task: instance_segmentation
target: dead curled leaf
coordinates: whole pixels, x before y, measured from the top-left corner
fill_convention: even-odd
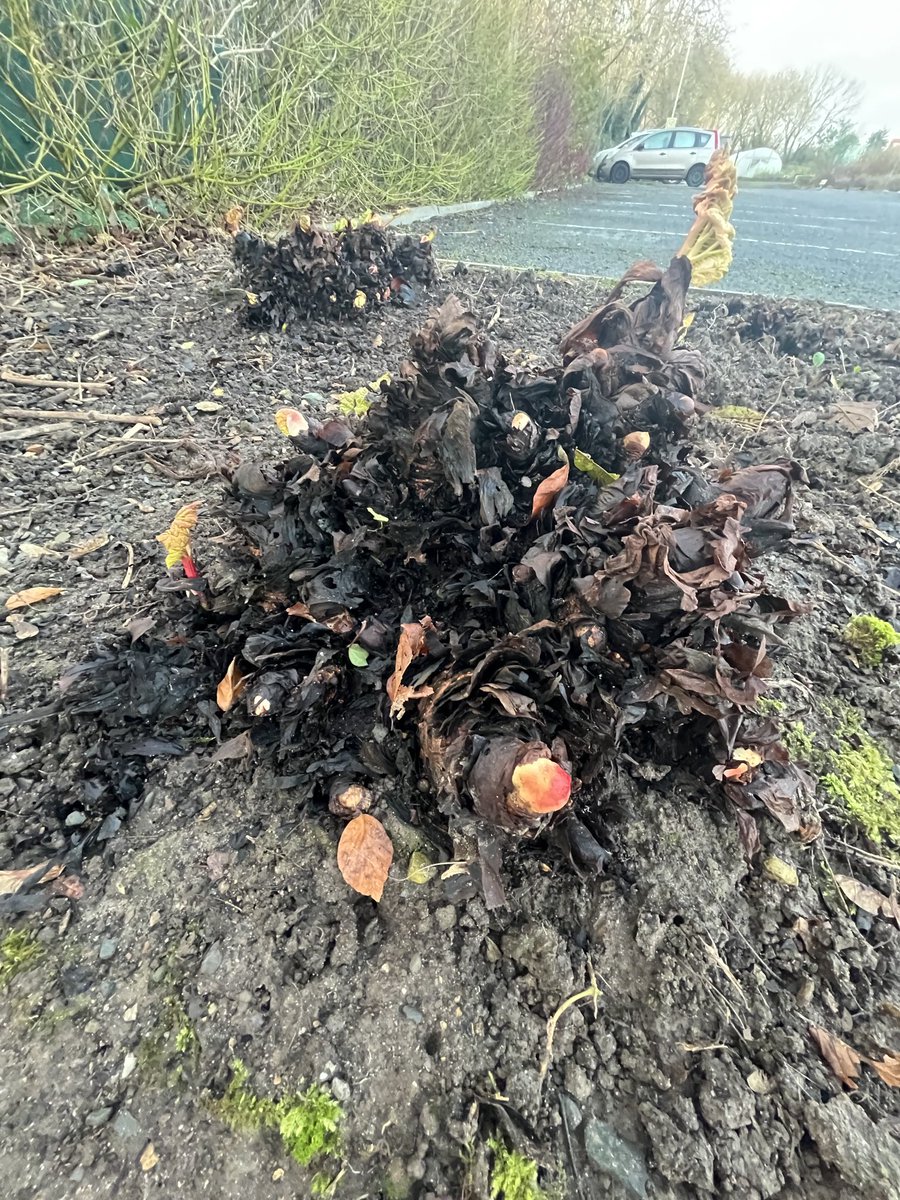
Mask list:
[[[106,546],[110,540],[110,534],[106,531],[102,531],[97,534],[72,548],[67,556],[71,560],[75,560],[80,559]]]
[[[350,821],[345,827],[339,842],[337,852],[337,864],[346,883],[356,891],[377,901],[381,900],[393,857],[392,843],[380,821],[367,814],[361,814]]]
[[[32,587],[18,592],[10,596],[6,601],[5,606],[7,610],[13,610],[35,604],[62,594],[63,589],[56,587]]]
[[[402,623],[395,660],[395,667],[386,684],[386,692],[391,703],[390,714],[392,718],[402,717],[406,705],[409,701],[430,696],[434,689],[428,685],[417,688],[402,684],[403,675],[414,658],[427,652],[426,634],[433,628],[431,620],[426,615],[421,622]]]
[[[32,882],[40,884],[51,882],[61,874],[63,869],[61,865],[57,864],[51,867],[48,860],[31,867],[0,871],[0,895],[8,895],[17,893],[28,883]]]
[[[160,1160],[152,1142],[148,1142],[141,1154],[139,1160],[141,1168],[145,1172],[149,1172],[158,1164]]]
[[[221,744],[213,754],[210,760],[215,762],[249,757],[253,748],[251,737],[249,731],[245,731]]]
[[[850,1090],[856,1090],[858,1086],[856,1080],[859,1074],[859,1068],[862,1058],[854,1049],[819,1026],[809,1025],[809,1033],[823,1059],[840,1081]]]
[[[867,1061],[883,1081],[890,1086],[900,1088],[900,1054],[887,1054],[880,1062],[870,1058]]]
[[[835,422],[852,433],[868,432],[876,430],[878,422],[878,410],[875,404],[868,402],[848,401],[840,401],[835,407]]]
[[[570,466],[567,462],[541,482],[534,493],[531,516],[532,521],[552,506],[568,482]]]
[[[850,901],[866,912],[876,916],[881,915],[892,916],[889,898],[873,888],[856,880],[850,876],[835,874],[834,879],[842,892]]]
[[[227,712],[240,697],[243,693],[247,684],[247,678],[241,671],[236,657],[231,660],[222,680],[218,683],[216,698],[218,706],[223,712]]]

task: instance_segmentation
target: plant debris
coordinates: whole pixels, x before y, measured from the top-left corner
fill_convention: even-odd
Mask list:
[[[233,255],[246,295],[243,314],[251,324],[282,326],[293,318],[354,317],[391,302],[410,303],[415,299],[414,283],[426,288],[434,281],[436,271],[432,250],[432,235],[397,237],[389,228],[373,219],[339,221],[333,230],[314,223],[309,216],[303,216],[275,244],[242,229],[234,234]]]
[[[718,780],[737,809],[748,853],[756,851],[754,812],[768,810],[789,830],[800,831],[807,777],[791,764],[773,723],[755,712],[773,671],[769,650],[775,625],[796,616],[798,607],[768,591],[755,560],[790,536],[793,485],[806,476],[789,460],[714,474],[689,464],[686,443],[705,375],[698,353],[678,344],[692,265],[678,256],[665,271],[638,263],[604,303],[561,339],[562,362],[537,370],[507,363],[456,298],[451,296],[412,339],[412,358],[379,386],[364,417],[292,420],[287,409],[276,418],[294,451],[285,461],[238,465],[218,515],[233,531],[226,544],[206,545],[204,591],[188,593],[194,621],[181,622],[175,644],[161,630],[141,640],[159,673],[177,671],[177,685],[161,685],[170,715],[183,714],[209,689],[207,661],[219,664],[219,712],[209,719],[219,745],[215,760],[275,752],[304,796],[318,796],[349,821],[340,841],[339,864],[352,887],[379,899],[391,858],[388,836],[369,809],[382,779],[416,799],[409,819],[422,808],[421,780],[459,847],[460,878],[480,882],[490,905],[504,902],[498,870],[505,843],[551,832],[578,869],[602,869],[603,808],[620,758],[681,766],[712,788]],[[70,701],[115,726],[135,705],[122,701],[137,654],[132,647],[115,665],[111,658],[79,668]],[[198,573],[189,549],[197,502],[183,508],[162,540],[168,566],[180,562],[189,583]],[[630,304],[619,297],[628,278],[655,282]],[[141,716],[163,716],[150,700]]]

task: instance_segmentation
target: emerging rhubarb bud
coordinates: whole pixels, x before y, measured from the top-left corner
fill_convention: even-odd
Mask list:
[[[505,828],[523,831],[539,824],[546,818],[566,807],[570,803],[572,788],[571,774],[554,758],[554,752],[541,741],[525,742],[513,737],[499,737],[491,740],[473,764],[468,779],[468,787],[476,811],[488,820]]]
[[[523,814],[542,815],[558,811],[568,803],[571,795],[571,777],[564,768],[549,758],[539,758],[531,762],[522,762],[512,773],[513,790],[507,798],[507,804],[513,810]]]
[[[195,501],[179,509],[168,530],[157,536],[156,540],[162,544],[166,551],[165,567],[170,568],[181,562],[185,575],[189,578],[199,578],[199,573],[192,558],[190,544],[192,532],[197,523],[200,501]]]
[[[646,454],[650,446],[650,433],[642,431],[635,431],[625,436],[623,440],[623,448],[626,456],[633,461],[637,461]]]
[[[345,776],[333,782],[330,789],[329,810],[332,814],[348,819],[369,811],[373,805],[374,797],[369,789],[359,784],[351,783]]]

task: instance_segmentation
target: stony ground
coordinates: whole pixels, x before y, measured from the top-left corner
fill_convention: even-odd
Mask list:
[[[420,885],[405,879],[417,832],[392,820],[397,860],[380,906],[349,892],[335,865],[336,822],[326,812],[299,808],[289,785],[264,763],[212,762],[209,744],[178,757],[138,753],[110,773],[99,728],[57,713],[59,676],[97,643],[154,614],[164,573],[155,537],[182,502],[216,495],[223,465],[283,449],[271,415],[286,402],[313,409],[397,366],[428,305],[456,289],[508,354],[552,358],[560,332],[601,299],[593,288],[557,279],[471,274],[448,280],[417,311],[392,310],[361,324],[250,334],[234,316],[238,297],[223,246],[177,239],[151,249],[116,247],[6,265],[0,337],[3,409],[33,409],[27,417],[0,414],[0,590],[3,600],[25,587],[62,589],[0,626],[0,871],[42,866],[46,882],[0,897],[4,957],[0,961],[0,1183],[15,1200],[140,1194],[254,1198],[310,1195],[311,1181],[337,1198],[452,1200],[500,1195],[495,1139],[536,1162],[548,1196],[893,1200],[900,1195],[900,1092],[863,1065],[856,1090],[845,1088],[811,1043],[811,1024],[876,1058],[900,1050],[900,933],[895,922],[848,903],[834,879],[846,875],[889,896],[898,877],[897,843],[871,840],[824,784],[817,801],[825,833],[808,846],[767,822],[762,859],[775,855],[797,873],[779,880],[743,857],[733,816],[708,783],[646,763],[621,764],[618,806],[608,816],[609,874],[599,881],[581,881],[551,847],[533,846],[508,866],[509,907],[489,914],[479,900],[450,904],[439,879]],[[865,669],[839,637],[849,615],[868,612],[896,622],[900,579],[900,368],[893,317],[768,301],[699,299],[688,339],[708,357],[712,412],[698,424],[691,457],[714,465],[793,456],[807,467],[794,543],[764,566],[778,587],[811,608],[779,649],[776,694],[795,752],[817,776],[834,769],[835,753],[861,745],[846,723],[857,718],[891,764],[900,749],[894,658]],[[302,1168],[273,1128],[251,1129],[255,1098],[290,1098],[319,1081],[341,1106],[341,1149]],[[719,419],[716,408],[738,404],[766,414],[759,429]],[[547,1021],[569,995],[589,992],[559,1017],[546,1076]],[[238,1059],[249,1072],[241,1105],[227,1089]],[[136,425],[96,420],[94,412],[150,416]],[[69,383],[37,388],[19,382],[25,374]],[[119,261],[134,272],[116,278],[102,272]]]

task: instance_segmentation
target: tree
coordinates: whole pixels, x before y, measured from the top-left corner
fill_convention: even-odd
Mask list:
[[[868,138],[865,144],[865,153],[875,153],[883,150],[887,147],[889,138],[889,132],[887,128],[881,128],[871,133]]]

